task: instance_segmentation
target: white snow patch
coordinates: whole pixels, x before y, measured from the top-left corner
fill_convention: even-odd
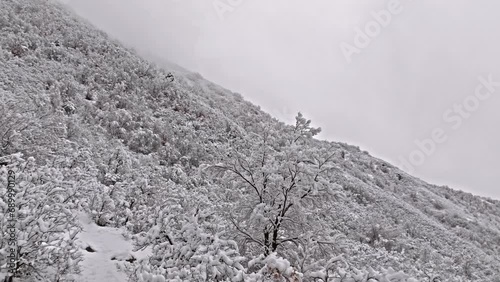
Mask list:
[[[133,252],[133,242],[123,237],[124,230],[110,227],[103,227],[97,226],[86,214],[81,214],[79,218],[83,230],[78,236],[77,242],[81,249],[84,256],[81,266],[82,271],[78,282],[93,282],[97,281],[116,282],[123,282],[128,280],[127,276],[124,272],[120,272],[117,267],[117,262],[124,258],[126,259],[132,256],[137,259],[146,257],[151,253],[149,249],[139,252]],[[95,252],[89,252],[85,249],[90,246]],[[111,259],[116,257],[116,261]]]

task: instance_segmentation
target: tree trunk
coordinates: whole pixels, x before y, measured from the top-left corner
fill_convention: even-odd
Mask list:
[[[269,230],[268,232],[266,228],[264,231],[264,245],[265,249],[264,253],[266,257],[267,256],[270,254],[269,245]]]

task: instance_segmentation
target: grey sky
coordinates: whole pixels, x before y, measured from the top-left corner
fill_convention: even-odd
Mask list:
[[[370,44],[352,57],[349,64],[339,46],[343,42],[354,46],[355,28],[363,29],[375,17],[371,14],[388,8],[390,0],[187,0],[66,0],[82,16],[131,47],[160,55],[229,89],[239,93],[280,119],[291,123],[296,112],[300,110],[317,125],[323,128],[321,138],[354,144],[378,157],[400,166],[400,158],[408,159],[418,148],[414,141],[431,138],[434,129],[441,128],[448,141],[436,145],[435,152],[425,156],[424,164],[416,165],[413,174],[429,182],[500,199],[499,147],[500,141],[500,87],[488,98],[474,105],[470,103],[480,81],[479,76],[487,78],[490,73],[494,81],[500,81],[500,38],[498,34],[500,2],[492,0],[478,2],[462,0],[399,0],[399,14],[393,14],[390,23],[371,39]],[[466,100],[476,108],[455,130],[451,118],[457,119],[458,113],[447,114],[450,121],[443,120],[443,113]],[[215,4],[228,9],[217,12]]]

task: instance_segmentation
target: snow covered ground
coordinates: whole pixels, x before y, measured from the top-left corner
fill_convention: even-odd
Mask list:
[[[79,233],[77,243],[81,249],[83,256],[83,260],[80,265],[82,271],[80,275],[76,280],[78,282],[125,282],[129,279],[126,274],[118,270],[117,264],[125,261],[131,258],[138,259],[146,258],[151,252],[149,248],[143,251],[133,252],[133,246],[132,241],[127,239],[122,235],[125,230],[111,227],[102,227],[98,226],[92,221],[88,215],[83,213],[78,216],[83,230]],[[5,273],[0,273],[0,281],[4,281]]]
[[[132,241],[127,239],[123,236],[123,230],[115,228],[97,226],[86,214],[80,214],[80,223],[83,230],[78,236],[78,243],[82,249],[84,259],[81,265],[81,277],[76,281],[81,282],[124,282],[128,280],[127,276],[117,268],[117,262],[126,260],[132,257],[139,259],[146,257],[149,253],[148,249],[137,252],[133,252]]]

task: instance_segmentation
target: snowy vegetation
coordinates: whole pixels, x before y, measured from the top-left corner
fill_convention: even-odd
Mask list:
[[[17,274],[24,281],[86,281],[81,268],[86,247],[76,243],[84,228],[76,215],[86,213],[99,228],[117,228],[134,244],[136,250],[151,250],[148,257],[120,261],[120,270],[132,281],[320,281],[324,282],[467,281],[500,281],[500,202],[425,183],[353,146],[314,139],[319,130],[299,113],[293,126],[279,122],[238,95],[211,83],[196,74],[165,69],[146,61],[58,5],[46,0],[1,0],[0,5],[0,219],[0,271],[6,273],[9,246],[6,239],[9,202],[7,194],[8,170],[15,171],[18,251]]]

